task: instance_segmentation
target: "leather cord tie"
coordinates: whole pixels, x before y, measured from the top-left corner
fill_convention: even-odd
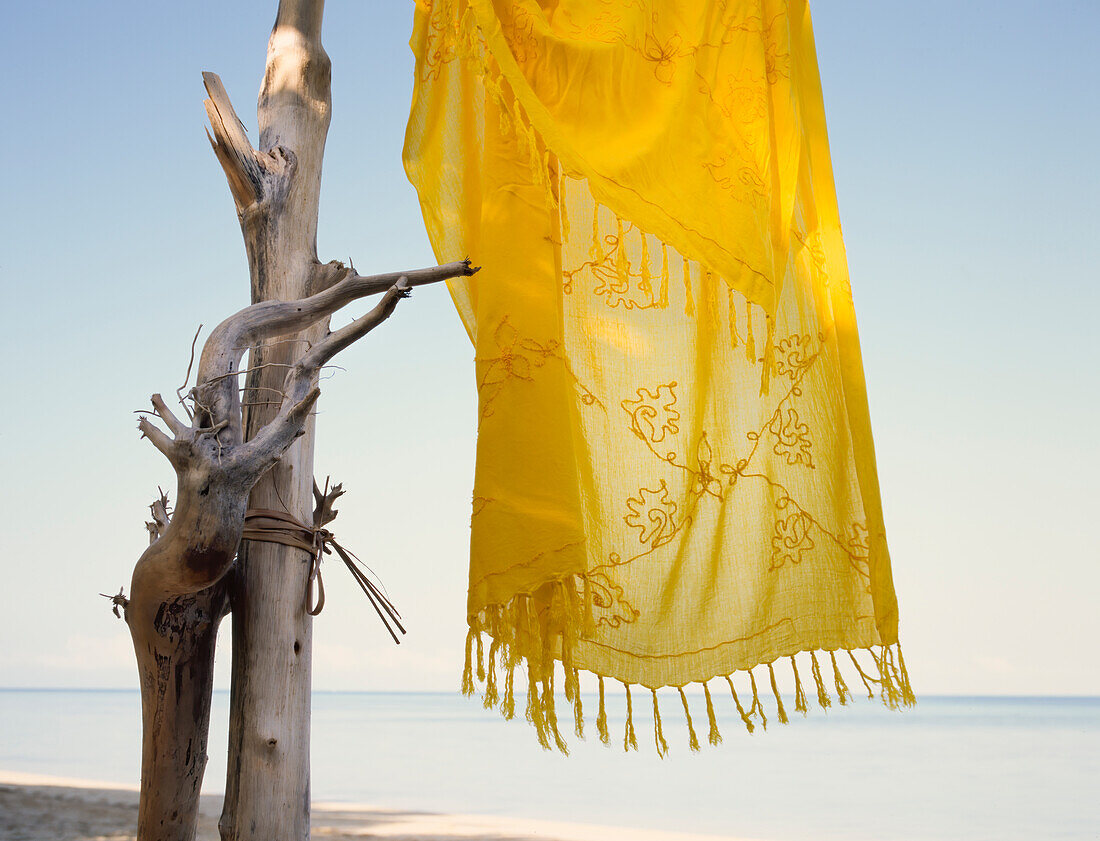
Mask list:
[[[326,494],[315,489],[319,504],[315,514],[315,526],[307,526],[288,513],[269,509],[250,509],[246,510],[242,539],[279,544],[304,550],[311,555],[311,565],[306,591],[306,609],[310,616],[317,616],[325,605],[325,593],[321,571],[321,563],[324,556],[335,552],[344,563],[366,596],[395,643],[400,643],[395,628],[402,634],[407,633],[400,621],[400,614],[385,594],[368,576],[366,567],[359,558],[339,544],[332,533],[323,526],[335,517],[326,483]],[[339,484],[334,490],[338,494]]]

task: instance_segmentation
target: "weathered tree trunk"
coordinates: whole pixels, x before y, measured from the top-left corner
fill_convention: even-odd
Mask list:
[[[197,594],[178,597],[160,603],[154,616],[140,615],[139,609],[128,610],[128,621],[141,631],[134,635],[141,683],[143,728],[142,783],[138,836],[142,839],[193,839],[199,796],[206,763],[216,633],[226,606],[225,588],[217,585]],[[139,598],[137,605],[152,606]]]
[[[229,751],[225,802],[219,828],[225,841],[309,838],[312,621],[304,606],[310,564],[306,551],[278,544],[246,541],[242,546],[231,589],[233,648]],[[252,301],[291,300],[308,295],[317,279],[316,237],[322,162],[330,116],[330,61],[321,44],[323,0],[281,0],[268,48],[267,63],[258,105],[261,155],[279,147],[293,156],[296,168],[283,196],[241,219],[250,268]],[[312,506],[314,423],[309,421],[304,435],[253,491],[250,507],[287,511],[302,522],[310,522]],[[250,375],[246,429],[249,436],[270,419],[273,407],[265,406],[281,383],[283,368],[302,344],[284,343],[255,350],[254,363],[272,365]],[[326,323],[319,323],[298,337],[311,342],[324,335]]]

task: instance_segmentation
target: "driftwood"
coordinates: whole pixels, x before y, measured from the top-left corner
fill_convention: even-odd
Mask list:
[[[152,414],[168,431],[146,416],[139,421],[140,432],[169,460],[177,475],[176,506],[169,518],[164,496],[152,505],[151,543],[135,567],[125,613],[138,659],[143,705],[143,757],[139,839],[190,838],[205,761],[214,647],[218,624],[228,608],[225,588],[217,586],[232,566],[240,543],[250,492],[300,435],[320,393],[316,383],[321,367],[339,352],[385,321],[412,286],[474,273],[467,261],[400,274],[364,277],[345,269],[343,278],[323,292],[297,301],[254,304],[226,320],[213,331],[204,347],[192,396],[193,417],[186,421],[176,416],[158,393],[151,396]],[[388,289],[372,311],[315,343],[286,370],[278,413],[250,439],[244,440],[238,381],[243,351],[264,339],[296,332],[358,298]],[[298,600],[304,604],[305,590],[298,591]]]
[[[233,617],[233,676],[226,799],[220,824],[222,839],[306,839],[309,835],[309,704],[311,661],[311,619],[305,605],[310,563],[302,548],[241,540],[247,508],[280,510],[305,523],[312,516],[312,413],[319,394],[318,371],[335,355],[387,319],[412,287],[475,273],[468,261],[405,272],[363,277],[340,262],[319,263],[315,246],[321,165],[330,109],[330,62],[319,41],[324,0],[280,0],[258,106],[260,143],[253,148],[217,75],[204,73],[213,149],[226,174],[243,233],[250,269],[253,304],[215,327],[204,345],[185,419],[176,416],[159,394],[152,397],[152,410],[138,422],[141,433],[169,460],[178,478],[174,512],[164,495],[152,505],[151,544],[135,566],[128,602],[121,593],[111,600],[125,611],[139,666],[143,715],[142,772],[138,838],[144,841],[185,841],[194,837],[196,808],[205,764],[215,643],[219,622],[231,610]],[[328,316],[351,302],[380,293],[383,297],[370,312],[333,333],[328,330]],[[241,400],[238,379],[247,375],[246,401]],[[248,370],[239,367],[247,350]]]

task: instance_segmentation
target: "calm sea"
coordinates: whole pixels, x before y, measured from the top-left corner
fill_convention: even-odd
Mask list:
[[[340,800],[422,811],[480,813],[774,839],[831,839],[862,840],[1100,839],[1100,698],[922,698],[915,710],[896,714],[869,702],[802,717],[749,736],[724,707],[719,710],[725,744],[692,755],[674,697],[663,702],[665,731],[673,750],[665,761],[654,756],[648,715],[635,719],[642,751],[628,754],[601,746],[593,733],[566,757],[540,750],[526,722],[508,721],[455,693],[315,693],[313,704],[313,792],[316,800]],[[131,783],[137,781],[139,762],[139,699],[134,691],[0,690],[0,769]],[[227,695],[217,692],[206,789],[218,791],[224,784]],[[621,746],[623,718],[615,702],[608,708],[615,744]],[[705,714],[695,719],[705,743]]]

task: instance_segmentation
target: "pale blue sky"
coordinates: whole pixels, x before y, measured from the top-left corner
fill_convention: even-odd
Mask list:
[[[1096,480],[1100,473],[1100,359],[1093,327],[1100,304],[1100,178],[1097,167],[1100,4],[1089,2],[819,2],[813,8],[834,164],[863,344],[886,517],[901,608],[903,644],[918,693],[1100,693],[1094,641],[1100,634]],[[20,4],[9,9],[0,39],[0,66],[6,85],[0,140],[0,275],[4,304],[0,491],[5,579],[0,595],[0,686],[135,686],[128,634],[96,592],[118,591],[143,547],[145,506],[172,477],[162,458],[137,437],[132,410],[181,383],[192,333],[248,303],[247,271],[232,202],[203,132],[201,70],[218,71],[250,130],[274,0],[135,2]],[[317,688],[455,688],[460,674],[475,426],[472,350],[443,289],[425,289],[381,330],[339,360],[347,370],[324,384],[317,465],[349,488],[337,525],[340,538],[379,571],[408,620],[409,638],[395,650],[341,569],[328,569],[329,604],[317,623]],[[328,0],[325,43],[333,61],[334,114],[326,156],[319,243],[321,259],[353,257],[361,272],[421,266],[434,261],[399,156],[411,89],[410,1]]]

